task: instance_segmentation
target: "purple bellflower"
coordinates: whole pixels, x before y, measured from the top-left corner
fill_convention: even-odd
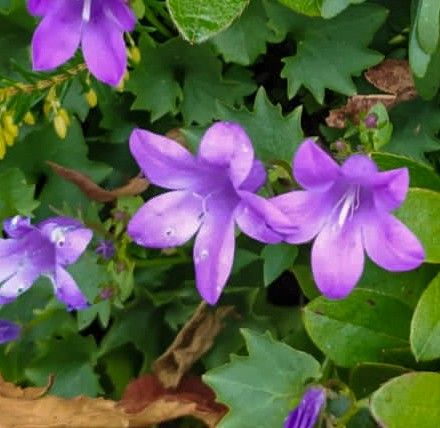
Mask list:
[[[51,70],[64,63],[72,57],[80,45],[88,68],[97,79],[111,85],[116,85],[121,81],[126,69],[126,48],[123,36],[124,31],[132,31],[135,24],[135,17],[125,0],[28,0],[28,9],[32,15],[44,17],[35,32],[32,41],[32,55],[33,69],[37,71]]]
[[[3,344],[18,339],[21,334],[21,327],[17,324],[7,320],[0,320],[0,344]]]
[[[406,167],[379,173],[376,165],[367,155],[353,154],[340,166],[327,154],[314,143],[312,139],[308,139],[299,148],[293,160],[293,173],[296,180],[305,190],[291,192],[275,197],[271,201],[287,215],[296,222],[297,229],[286,237],[287,242],[294,244],[307,242],[316,237],[312,247],[311,260],[313,275],[316,283],[321,292],[330,299],[339,299],[347,296],[361,277],[364,264],[364,250],[376,264],[389,271],[407,271],[418,267],[424,261],[424,250],[417,238],[410,230],[390,213],[401,205],[405,198],[409,185],[409,176]]]
[[[263,242],[278,243],[283,237],[272,229],[289,231],[291,226],[289,219],[269,202],[255,193],[265,182],[266,174],[261,162],[255,159],[251,141],[243,129],[237,124],[226,122],[218,122],[210,127],[203,137],[196,157],[173,140],[139,129],[133,131],[130,140],[131,152],[147,178],[154,184],[172,190],[151,199],[137,212],[128,224],[128,233],[136,243],[147,247],[164,248],[182,245],[197,233],[193,253],[197,287],[201,296],[211,305],[217,302],[231,272],[235,245],[235,222],[246,235]]]
[[[82,309],[87,307],[87,300],[69,273],[65,270],[66,266],[76,262],[87,246],[92,238],[92,231],[86,228],[76,220],[65,217],[55,217],[47,219],[37,225],[31,225],[30,219],[17,216],[4,221],[4,230],[9,239],[0,239],[0,304],[6,304],[14,300],[22,293],[31,287],[34,282],[42,275],[50,279],[54,287],[56,297],[71,309]]]
[[[321,410],[324,406],[326,401],[326,395],[325,390],[321,387],[313,387],[307,390],[298,406],[288,415],[284,422],[284,428],[314,428],[318,420]]]

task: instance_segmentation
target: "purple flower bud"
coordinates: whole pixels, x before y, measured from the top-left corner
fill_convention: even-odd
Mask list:
[[[95,250],[96,253],[102,256],[106,260],[110,259],[114,256],[115,252],[115,248],[113,242],[110,240],[100,240],[99,244],[98,245]]]
[[[376,114],[375,113],[371,113],[367,115],[368,116],[364,119],[364,123],[366,127],[370,129],[374,129],[377,128],[377,124],[378,118]]]
[[[0,320],[0,344],[3,344],[18,339],[21,333],[21,327],[17,324],[7,320]]]
[[[298,406],[289,414],[284,423],[284,428],[313,428],[318,420],[321,410],[325,406],[326,396],[325,389],[321,387],[313,387],[307,390]]]
[[[344,141],[338,140],[334,143],[334,147],[336,151],[341,152],[342,152],[346,151],[347,147],[347,145]]]

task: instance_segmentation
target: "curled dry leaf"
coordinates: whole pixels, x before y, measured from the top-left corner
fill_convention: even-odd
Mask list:
[[[126,196],[134,196],[143,192],[148,188],[149,184],[147,180],[139,176],[133,178],[124,186],[111,190],[104,189],[91,180],[88,176],[73,169],[67,168],[51,161],[47,161],[47,163],[57,175],[74,184],[91,200],[104,203],[112,201],[119,197]]]
[[[209,427],[215,427],[227,410],[225,406],[215,402],[215,393],[197,377],[183,378],[177,389],[172,390],[166,389],[154,375],[144,375],[129,384],[119,405],[125,413],[130,415],[130,426],[137,427],[153,424],[186,416],[191,416],[203,422]]]
[[[222,328],[224,319],[235,312],[232,306],[219,307],[213,310],[202,301],[193,315],[184,326],[178,334],[173,342],[163,355],[160,356],[153,364],[153,370],[164,386],[168,388],[176,387],[183,376],[198,359],[206,352],[210,349],[215,338]]]
[[[356,95],[349,98],[344,106],[339,108],[330,110],[329,114],[326,119],[327,126],[337,128],[345,128],[347,120],[357,123],[359,122],[359,115],[366,112],[377,103],[382,103],[388,109],[390,109],[399,103],[413,99],[417,96],[409,65],[407,61],[394,59],[386,59],[381,63],[365,72],[365,76],[368,81],[377,88],[387,93],[385,94]]]

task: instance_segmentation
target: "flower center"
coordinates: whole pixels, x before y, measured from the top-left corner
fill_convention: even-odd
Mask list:
[[[90,21],[91,11],[91,6],[92,0],[84,0],[83,8],[82,13],[82,20],[86,22],[88,22]]]
[[[66,238],[65,235],[65,228],[59,227],[57,227],[52,230],[50,237],[51,241],[57,245],[58,247],[62,247],[65,243]]]
[[[336,204],[335,209],[340,208],[338,219],[338,225],[341,227],[346,223],[347,219],[352,219],[355,212],[360,206],[360,185],[354,185],[349,188],[343,195]]]

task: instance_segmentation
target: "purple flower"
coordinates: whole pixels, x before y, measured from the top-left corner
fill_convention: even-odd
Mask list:
[[[8,303],[14,300],[31,286],[42,275],[48,277],[53,284],[56,297],[71,309],[81,309],[87,307],[87,301],[70,274],[65,270],[66,266],[76,262],[86,248],[92,237],[92,232],[77,221],[66,217],[58,217],[50,218],[34,226],[30,222],[28,218],[17,216],[4,222],[4,229],[9,239],[0,239],[0,304]]]
[[[110,240],[100,240],[100,241],[98,245],[95,250],[96,253],[100,255],[105,259],[110,259],[114,256],[115,252],[115,248],[113,242]]]
[[[32,41],[32,53],[33,69],[38,71],[51,70],[66,62],[75,54],[77,48],[81,45],[86,64],[91,73],[99,80],[111,85],[116,85],[121,81],[126,69],[126,48],[123,36],[124,31],[132,31],[135,24],[135,16],[124,0],[28,0],[28,9],[33,16],[43,16],[42,20],[35,32]]]
[[[18,339],[21,333],[21,327],[17,324],[7,320],[0,320],[0,344],[3,344]]]
[[[406,271],[417,267],[424,261],[424,250],[415,235],[403,224],[389,213],[400,206],[405,199],[409,184],[408,169],[402,168],[379,173],[376,165],[368,156],[356,154],[351,156],[340,166],[315,144],[312,139],[308,139],[299,147],[293,162],[293,171],[296,181],[306,190],[292,192],[273,198],[272,202],[292,219],[296,222],[297,229],[286,237],[286,241],[293,244],[306,242],[316,237],[313,244],[311,258],[313,274],[318,287],[325,296],[335,299],[342,298],[348,295],[362,274],[364,263],[364,249],[372,260],[384,269],[391,271]]]
[[[284,422],[284,428],[312,428],[317,424],[321,409],[325,406],[326,397],[325,390],[320,387],[311,387],[304,395],[298,406],[288,415]]]
[[[242,231],[255,239],[270,243],[280,242],[282,236],[272,229],[290,230],[291,224],[286,216],[266,200],[254,193],[263,185],[266,175],[262,163],[254,159],[254,151],[249,137],[239,125],[226,122],[219,122],[210,127],[203,137],[196,157],[173,140],[139,129],[133,132],[130,139],[131,152],[146,176],[152,183],[173,190],[149,200],[134,216],[128,224],[128,233],[136,243],[147,247],[164,248],[182,245],[197,233],[193,253],[196,275],[196,285],[202,297],[211,305],[217,302],[231,272],[235,245],[234,226],[236,222]]]

